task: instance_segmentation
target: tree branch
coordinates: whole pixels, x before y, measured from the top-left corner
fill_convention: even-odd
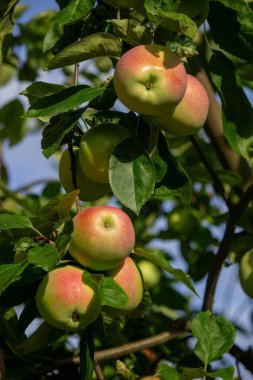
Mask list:
[[[205,88],[207,92],[209,99],[209,110],[206,123],[204,128],[207,134],[210,139],[220,161],[222,166],[226,169],[231,170],[239,174],[244,179],[246,186],[252,179],[251,171],[245,159],[244,159],[234,151],[230,147],[225,138],[223,132],[223,128],[221,106],[217,101],[216,96],[211,83],[205,70],[202,64],[199,56],[195,56],[191,58],[191,66],[196,77],[202,84]]]
[[[208,274],[204,299],[202,310],[212,310],[214,299],[214,295],[217,282],[223,265],[229,253],[230,248],[234,234],[234,230],[237,223],[246,208],[248,204],[252,199],[253,195],[253,185],[250,185],[245,191],[242,195],[238,203],[234,205],[230,212],[228,220],[224,234],[217,253],[212,266]]]

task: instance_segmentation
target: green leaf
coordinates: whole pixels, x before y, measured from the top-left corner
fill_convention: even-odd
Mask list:
[[[44,41],[43,48],[43,52],[44,52],[52,48],[56,43],[64,34],[64,25],[72,24],[77,22],[82,19],[88,14],[95,4],[95,0],[70,0],[69,3],[54,16],[51,21],[51,26],[46,35]]]
[[[16,144],[23,138],[25,130],[25,121],[22,117],[24,110],[22,103],[17,99],[15,99],[1,107],[0,112],[0,139],[2,140],[6,139],[12,145]],[[1,67],[0,70],[1,72]]]
[[[46,243],[47,244],[40,245],[29,249],[27,256],[27,259],[30,264],[33,264],[38,266],[42,268],[43,270],[48,271],[52,270],[59,262],[60,260],[60,256],[54,245]]]
[[[175,28],[181,32],[181,33],[190,38],[194,38],[196,36],[197,32],[197,27],[194,21],[184,14],[175,12],[167,12],[160,10],[158,16],[158,22],[164,29],[173,31]]]
[[[53,94],[65,88],[63,85],[38,81],[33,83],[26,88],[22,91],[21,90],[20,95],[23,95],[27,97],[29,101],[30,105],[34,103],[45,96]]]
[[[158,372],[157,374],[161,380],[169,380],[167,379],[174,380],[181,380],[181,377],[178,371],[174,368],[162,362],[163,363],[159,363],[158,368]]]
[[[248,160],[252,160],[253,154],[253,109],[236,75],[235,68],[232,62],[221,53],[217,52],[212,55],[209,65],[211,77],[214,84],[220,96],[222,103],[222,107],[223,125],[224,133],[231,147],[238,153]]]
[[[79,86],[74,86],[61,90],[54,94],[46,96],[40,99],[32,105],[24,115],[25,117],[54,116],[68,111],[73,109],[78,106],[102,94],[104,90],[103,88],[95,88],[84,85],[77,85]]]
[[[114,194],[120,202],[133,211],[138,215],[141,208],[149,198],[154,191],[155,177],[155,172],[153,163],[148,154],[140,144],[136,142],[134,138],[127,138],[118,145],[111,156],[109,164],[109,181]]]
[[[242,59],[247,60],[253,59],[253,12],[245,1],[241,0],[233,1],[235,0],[216,0],[214,1],[210,1],[210,6],[208,18],[208,22],[211,28],[211,33],[214,40],[220,47],[222,49]]]
[[[84,110],[79,110],[77,111],[73,111],[68,113],[64,113],[54,117],[50,119],[50,123],[46,125],[43,130],[42,135],[41,146],[43,150],[43,155],[47,158],[51,157],[59,148],[64,137],[68,133],[74,128],[82,114]]]
[[[5,310],[7,309],[0,310],[0,325],[1,337],[6,341],[9,346],[13,348],[17,343],[17,337],[18,339],[17,332],[18,320],[16,312],[14,308],[8,308],[10,309]]]
[[[151,43],[152,41],[152,37],[148,31],[145,25],[141,25],[141,24],[132,19],[112,19],[107,21],[113,25],[114,34],[131,45],[135,46],[136,45]]]
[[[4,264],[0,265],[0,294],[13,282],[18,280],[22,274],[22,273],[28,265],[27,261],[25,261],[15,264]]]
[[[234,325],[221,316],[215,316],[208,311],[206,312],[201,312],[192,320],[191,325],[192,332],[197,340],[194,350],[195,353],[203,362],[206,365],[214,360],[217,360],[229,350],[233,343],[235,338],[235,329]]]
[[[172,197],[176,197],[180,199],[182,203],[186,206],[190,204],[191,198],[192,196],[190,179],[178,161],[170,154],[165,137],[160,133],[156,150],[153,159],[155,167],[156,173],[155,198],[162,200],[171,199]]]
[[[80,346],[80,379],[85,380],[91,380],[93,376],[94,364],[94,342],[93,329],[91,325],[83,331],[81,335]]]
[[[1,66],[12,44],[12,39],[13,25],[12,16],[16,3],[17,5],[17,0],[11,0],[7,1],[3,0],[5,1],[1,1],[0,10],[0,69],[1,71]]]
[[[121,53],[121,43],[120,39],[108,33],[103,33],[101,32],[88,36],[77,42],[73,44],[68,46],[55,55],[55,56],[49,63],[46,69],[50,70],[67,66],[83,61],[97,57],[107,56],[110,57],[119,58]]]
[[[104,277],[101,283],[100,288],[100,293],[101,297],[102,305],[105,305],[116,308],[120,308],[124,306],[127,302],[128,301],[128,297],[126,293],[124,291],[116,282],[113,278],[109,277]]]
[[[54,343],[65,333],[63,330],[57,329],[46,322],[43,322],[35,331],[32,335],[31,335],[23,342],[17,346],[16,345],[15,349],[19,355],[25,355],[38,350],[44,347]]]
[[[177,280],[181,282],[189,289],[194,293],[198,295],[191,281],[190,276],[186,275],[181,269],[176,269],[172,267],[160,252],[152,250],[146,250],[142,248],[134,248],[134,253],[140,256],[144,257],[155,264],[159,267],[167,272],[177,279]]]
[[[0,214],[0,230],[4,230],[18,228],[33,228],[33,226],[31,222],[27,217],[19,215],[9,214]]]
[[[235,370],[233,365],[228,366],[230,367],[223,368],[216,371],[210,372],[209,371],[207,372],[206,373],[207,376],[213,378],[221,378],[225,380],[232,380],[233,378],[234,372]]]

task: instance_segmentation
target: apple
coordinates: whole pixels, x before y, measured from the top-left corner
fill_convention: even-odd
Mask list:
[[[131,252],[135,244],[135,233],[133,225],[128,215],[119,208],[111,206],[93,206],[82,211],[73,218],[73,230],[69,248],[70,254],[82,265],[91,269],[101,271],[110,269],[120,264]]]
[[[148,260],[143,259],[138,262],[138,265],[141,271],[143,277],[144,285],[149,289],[153,287],[159,283],[160,279],[162,274],[159,268],[154,264]]]
[[[87,274],[80,268],[71,265],[67,265],[52,270],[44,277],[38,288],[36,295],[36,301],[37,307],[42,317],[49,323],[57,328],[69,331],[77,331],[81,329],[85,329],[88,325],[95,321],[99,314],[101,309],[101,302],[97,283]]]
[[[239,277],[241,286],[245,293],[251,298],[253,298],[253,250],[251,250],[244,254],[239,264]]]
[[[155,44],[150,44],[146,45],[141,45],[134,47],[122,55],[116,65],[113,79],[115,91],[120,101],[131,110],[146,115],[159,115],[168,112],[169,108],[179,103],[183,97],[186,89],[186,73],[185,68],[181,60],[172,52],[166,47]]]
[[[137,308],[141,301],[143,294],[143,284],[142,277],[136,263],[128,256],[120,265],[114,268],[109,271],[107,271],[107,275],[113,278],[116,282],[124,291],[128,297],[128,301],[124,306],[119,309],[108,307],[108,310],[115,311],[120,314],[123,313],[128,313],[132,311]]]
[[[168,216],[169,229],[175,232],[188,235],[193,232],[192,231],[198,227],[199,222],[197,218],[191,211],[192,210],[182,207],[177,207],[172,210]]]
[[[197,133],[199,129],[203,127],[207,117],[209,106],[209,99],[205,89],[198,79],[187,73],[187,84],[186,91],[183,98],[179,104],[172,108],[165,114],[152,117],[152,119],[160,128],[170,135],[178,137],[182,136],[191,135]]]
[[[109,161],[113,151],[119,143],[130,136],[130,134],[127,129],[115,124],[102,124],[88,130],[82,137],[80,144],[79,155],[79,160],[82,171],[87,177],[93,181],[101,183],[109,183]]]
[[[146,376],[144,377],[143,377],[139,380],[161,380],[161,378],[157,376]]]
[[[80,192],[79,197],[81,201],[94,201],[99,199],[104,196],[110,192],[110,188],[109,184],[104,184],[95,182],[89,179],[83,172],[80,167],[79,158],[79,150],[78,146],[73,148],[74,156],[75,168],[77,185]],[[67,148],[62,154],[59,163],[59,176],[60,182],[66,192],[70,192],[74,190],[74,186],[72,181],[71,158],[70,153]]]

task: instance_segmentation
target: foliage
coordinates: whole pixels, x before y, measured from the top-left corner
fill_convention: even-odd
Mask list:
[[[249,341],[245,352],[237,344],[236,337],[242,333],[247,340],[247,328],[227,314],[227,310],[215,308],[214,302],[223,291],[219,278],[220,272],[239,267],[240,258],[252,248],[252,195],[253,111],[249,94],[253,87],[253,1],[210,0],[207,22],[198,29],[192,18],[176,10],[183,0],[144,0],[132,8],[120,7],[115,0],[52,0],[53,10],[46,10],[25,23],[26,7],[14,0],[2,0],[0,6],[0,90],[4,95],[5,85],[16,79],[23,84],[23,91],[7,104],[1,95],[0,129],[0,346],[6,365],[5,379],[106,379],[110,380],[135,379],[156,374],[161,379],[221,378],[227,380],[240,375],[237,368],[252,370],[253,356]],[[110,203],[122,208],[131,218],[136,232],[136,245],[132,256],[137,263],[144,257],[162,269],[161,281],[154,287],[145,291],[140,306],[128,315],[114,316],[107,314],[106,306],[121,307],[128,297],[112,279],[101,274],[90,272],[99,284],[104,309],[94,324],[78,334],[56,329],[40,319],[35,300],[36,291],[42,278],[60,263],[73,261],[68,252],[72,229],[72,219],[77,211],[76,202],[78,190],[64,194],[59,183],[42,183],[42,190],[35,194],[29,185],[21,191],[10,189],[8,168],[5,163],[4,148],[6,144],[13,146],[35,132],[41,135],[41,153],[48,159],[57,158],[64,148],[77,146],[86,130],[102,123],[119,124],[129,130],[131,137],[118,144],[110,158],[109,167],[110,194],[95,202],[82,203],[81,208]],[[206,125],[196,136],[175,138],[164,134],[151,122],[151,118],[125,109],[118,103],[112,82],[113,70],[121,54],[135,46],[154,42],[168,47],[181,57],[188,72],[196,76],[206,88],[211,103]],[[44,82],[39,76],[43,69],[56,74],[54,83]],[[177,253],[170,249],[172,242],[177,242]],[[185,269],[173,268],[181,261]],[[238,278],[231,281],[232,290]],[[235,308],[241,306],[236,298]],[[177,25],[177,32],[171,25]]]

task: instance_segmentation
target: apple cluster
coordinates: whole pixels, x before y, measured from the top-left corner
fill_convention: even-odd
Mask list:
[[[83,329],[96,320],[102,309],[99,285],[92,275],[90,271],[111,277],[125,293],[129,300],[120,308],[106,307],[106,311],[112,314],[126,314],[137,308],[141,301],[143,293],[143,284],[142,275],[137,265],[130,256],[135,244],[135,234],[133,225],[128,215],[121,209],[111,206],[92,206],[78,213],[73,219],[73,230],[69,247],[69,252],[75,261],[75,265],[68,264],[59,266],[47,273],[38,287],[36,298],[37,307],[42,317],[49,323],[58,328],[70,331],[75,331]]]
[[[131,110],[135,112],[150,116],[153,122],[162,130],[172,136],[183,136],[195,134],[204,124],[206,120],[209,106],[209,100],[205,89],[198,79],[187,73],[184,65],[181,59],[167,48],[156,44],[136,46],[124,53],[116,64],[114,75],[114,85],[115,91],[120,101]]]

